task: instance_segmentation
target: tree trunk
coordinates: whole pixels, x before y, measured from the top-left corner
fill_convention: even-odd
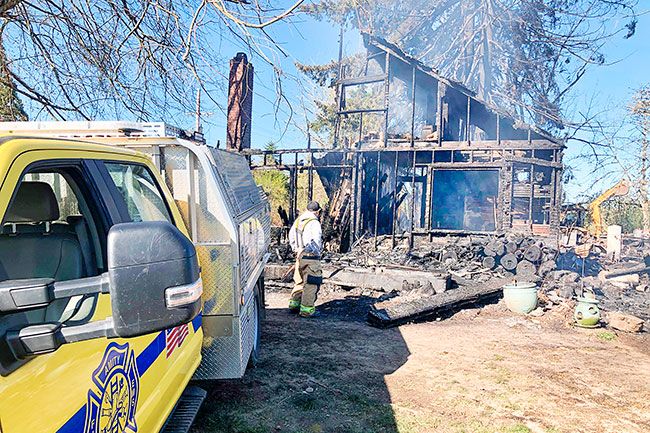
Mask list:
[[[483,14],[483,24],[484,28],[482,37],[483,41],[481,68],[480,76],[481,80],[478,90],[478,93],[481,98],[487,101],[491,101],[492,85],[492,76],[493,60],[491,51],[494,37],[492,26],[492,21],[494,18],[494,10],[491,0],[485,0],[485,10]]]
[[[470,81],[471,77],[472,66],[474,62],[476,38],[474,26],[474,16],[477,5],[474,4],[470,6],[467,2],[461,2],[461,9],[463,16],[463,38],[464,42],[463,47],[463,57],[461,66],[462,74],[461,82],[467,83]]]
[[[642,211],[642,221],[644,233],[650,233],[650,200],[648,192],[648,166],[647,162],[648,140],[648,115],[643,113],[641,121],[642,134],[641,155],[640,180],[639,185],[639,192]]]
[[[0,3],[0,16],[4,15],[23,1],[24,0],[7,0]]]

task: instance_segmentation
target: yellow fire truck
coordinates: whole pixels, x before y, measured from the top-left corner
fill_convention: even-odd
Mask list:
[[[188,134],[164,124],[139,124],[119,122],[29,122],[0,124],[0,212],[3,216],[0,238],[0,432],[148,432],[188,430],[205,392],[187,385],[191,379],[241,378],[248,364],[256,360],[259,348],[259,328],[264,308],[263,273],[269,236],[268,201],[254,182],[244,157],[205,146]]]

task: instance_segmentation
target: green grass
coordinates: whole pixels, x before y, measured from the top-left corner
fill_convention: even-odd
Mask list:
[[[597,334],[597,338],[604,341],[612,341],[616,339],[617,337],[615,333],[608,331],[602,331]]]
[[[292,398],[292,404],[297,408],[302,411],[312,411],[318,407],[319,401],[317,397],[311,394],[299,394]]]
[[[289,178],[285,173],[273,170],[257,170],[253,172],[253,176],[257,184],[261,187],[268,196],[271,207],[271,217],[273,225],[281,225],[281,220],[278,213],[278,207],[282,206],[286,211],[288,210],[289,192]]]
[[[506,429],[504,433],[532,433],[531,429],[526,426],[522,424],[517,424],[513,426]]]

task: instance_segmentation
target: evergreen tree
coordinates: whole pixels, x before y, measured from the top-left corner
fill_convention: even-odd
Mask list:
[[[27,121],[27,116],[23,108],[22,103],[17,95],[15,86],[11,77],[3,45],[2,45],[0,36],[0,121]]]

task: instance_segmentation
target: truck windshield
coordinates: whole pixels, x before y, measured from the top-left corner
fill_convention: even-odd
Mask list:
[[[172,222],[170,215],[160,191],[151,174],[146,167],[137,164],[117,163],[104,163],[112,179],[123,198],[126,204],[130,218],[133,222],[150,221],[167,221]]]

